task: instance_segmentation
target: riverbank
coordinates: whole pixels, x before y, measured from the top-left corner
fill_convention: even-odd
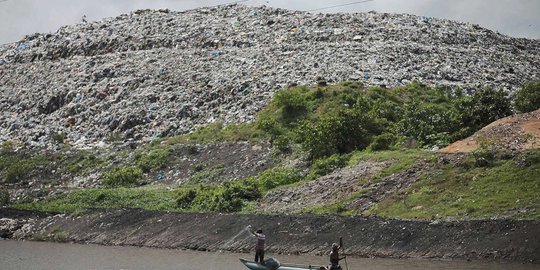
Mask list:
[[[133,209],[107,210],[91,210],[79,215],[54,214],[5,208],[0,210],[0,230],[2,238],[100,244],[100,245],[123,245],[207,251],[249,252],[252,247],[252,240],[247,233],[240,233],[248,224],[264,229],[268,238],[267,252],[278,254],[302,254],[325,255],[332,243],[343,237],[347,254],[362,257],[413,258],[434,258],[468,260],[482,260],[506,262],[540,263],[540,242],[538,238],[540,234],[540,221],[518,221],[496,220],[449,222],[438,221],[388,220],[373,218],[301,215],[296,216],[284,215],[251,215],[204,213],[176,213],[158,212]]]

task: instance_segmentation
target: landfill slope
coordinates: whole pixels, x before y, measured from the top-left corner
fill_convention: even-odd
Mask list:
[[[141,10],[113,18],[63,27],[53,34],[32,34],[20,41],[0,48],[0,142],[15,141],[33,147],[52,147],[60,140],[77,147],[105,146],[114,139],[144,141],[160,136],[169,136],[188,132],[200,125],[212,122],[239,123],[254,120],[257,111],[267,104],[275,91],[288,85],[338,82],[346,80],[356,80],[368,85],[398,86],[416,80],[434,86],[459,87],[470,92],[486,87],[502,88],[512,93],[524,83],[538,78],[540,67],[540,41],[512,38],[475,25],[446,20],[407,15],[375,13],[335,14],[316,14],[265,7],[250,7],[234,5],[215,8],[204,8],[182,12]]]

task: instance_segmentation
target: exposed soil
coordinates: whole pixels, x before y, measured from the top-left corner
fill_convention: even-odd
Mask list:
[[[362,178],[366,178],[375,174],[387,166],[391,162],[363,162],[354,166],[344,168],[310,182],[305,183],[293,188],[285,189],[279,189],[269,192],[258,204],[258,209],[264,212],[289,213],[299,213],[307,207],[323,204],[331,204],[343,199],[345,197],[362,189],[360,182]]]
[[[489,140],[488,143],[492,143],[495,148],[513,151],[536,148],[540,148],[540,108],[539,110],[524,114],[518,114],[500,119],[488,125],[473,135],[463,140],[458,141],[440,150],[443,153],[460,153],[473,151],[479,147],[483,141]]]
[[[258,173],[274,166],[270,153],[270,144],[255,144],[244,142],[236,143],[219,143],[207,145],[186,146],[172,154],[180,161],[170,166],[170,173],[166,174],[167,182],[173,182],[182,183],[187,181],[193,176],[199,172],[206,171],[208,175],[205,180],[216,183],[245,178],[256,175]]]
[[[288,215],[258,215],[178,213],[154,212],[134,209],[128,210],[92,210],[81,216],[57,215],[50,215],[46,217],[39,213],[0,208],[0,227],[12,220],[18,224],[11,233],[3,235],[15,239],[49,240],[110,245],[127,245],[211,251],[225,250],[235,252],[247,252],[253,248],[253,240],[248,233],[238,233],[249,224],[257,228],[263,228],[267,236],[267,251],[280,254],[297,254],[304,253],[322,255],[327,254],[332,243],[343,237],[346,253],[353,255],[404,258],[439,258],[508,261],[540,263],[540,221],[511,221],[501,220],[450,222],[437,222],[394,220],[385,220],[374,218],[349,218],[336,216]]]
[[[417,181],[420,177],[422,175],[429,172],[426,168],[426,162],[419,162],[407,170],[386,177],[379,182],[366,184],[363,188],[367,191],[366,192],[351,202],[346,206],[349,209],[354,209],[357,213],[361,213],[366,210],[367,210],[375,204],[398,191],[405,189]]]

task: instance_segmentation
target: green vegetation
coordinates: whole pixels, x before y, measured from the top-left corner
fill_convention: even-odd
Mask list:
[[[511,102],[506,93],[502,90],[496,90],[489,88],[488,88],[475,92],[470,99],[463,101],[461,108],[463,114],[461,120],[468,125],[465,127],[473,132],[501,118],[508,116],[512,114]]]
[[[178,192],[177,203],[178,207],[187,211],[208,211],[231,212],[238,212],[243,210],[252,202],[262,197],[263,193],[275,188],[286,185],[296,183],[302,179],[301,173],[289,168],[275,168],[261,172],[257,176],[225,183],[221,186],[213,185],[204,185],[180,187]]]
[[[505,116],[511,114],[510,101],[502,91],[486,89],[477,92],[472,96],[467,96],[458,90],[452,91],[440,88],[433,88],[417,83],[391,89],[376,87],[366,88],[356,83],[346,82],[335,86],[311,88],[305,87],[296,87],[279,91],[269,105],[260,112],[256,124],[257,128],[269,135],[275,147],[285,153],[291,150],[291,144],[300,144],[310,155],[313,160],[337,154],[345,154],[357,150],[365,150],[368,146],[371,151],[392,149],[407,146],[445,146],[451,142],[468,136],[486,124]]]
[[[50,164],[45,155],[39,154],[33,154],[14,152],[3,151],[0,155],[0,170],[3,171],[3,181],[9,183],[16,183],[27,180],[30,176],[48,172]]]
[[[219,183],[223,182],[223,181],[222,177],[224,168],[222,166],[218,166],[211,168],[203,169],[202,165],[198,165],[196,166],[195,167],[196,173],[192,175],[188,181],[189,184],[204,184]]]
[[[320,159],[314,161],[306,178],[306,179],[311,180],[315,179],[322,176],[326,175],[338,169],[345,167],[348,163],[351,155],[347,154],[343,155],[335,154],[329,157]]]
[[[352,165],[359,163],[361,161],[365,162],[374,161],[378,162],[389,161],[390,165],[382,169],[379,173],[368,180],[372,182],[378,182],[384,178],[393,174],[406,170],[419,161],[424,160],[431,162],[435,159],[435,153],[417,149],[410,149],[401,151],[400,150],[392,151],[366,152],[354,152],[348,163]]]
[[[259,142],[265,139],[265,134],[255,128],[254,124],[225,125],[220,122],[215,122],[199,128],[190,134],[177,136],[165,139],[165,143],[169,145],[193,143],[212,143],[224,141],[236,142],[241,141],[246,141]]]
[[[139,167],[133,166],[125,166],[127,167],[115,168],[110,172],[105,174],[103,184],[109,187],[128,187],[132,186],[137,185],[142,178],[143,178],[142,171]]]
[[[528,166],[518,166],[524,162],[517,160],[499,160],[492,167],[456,168],[448,165],[439,167],[436,173],[423,178],[412,186],[393,195],[381,202],[373,208],[368,210],[365,214],[387,217],[414,218],[428,219],[441,218],[460,219],[502,217],[525,219],[540,219],[540,200],[538,196],[540,192],[540,182],[537,176],[540,172],[540,163],[537,159],[540,151],[534,150],[525,156],[532,158],[533,162],[525,162]]]
[[[523,113],[530,112],[536,110],[540,108],[540,81],[534,81],[525,85],[518,91],[516,93],[514,97],[514,105],[517,111]]]
[[[0,188],[0,207],[9,205],[10,201],[9,196],[9,194],[7,190],[3,189]]]
[[[335,215],[352,216],[356,215],[356,211],[349,209],[347,205],[355,200],[360,196],[366,193],[368,190],[362,190],[352,194],[344,198],[335,203],[328,205],[324,204],[311,206],[306,207],[303,211],[307,213],[311,213],[317,215]]]
[[[114,188],[112,189],[78,189],[45,200],[41,202],[18,203],[13,206],[20,209],[33,209],[42,211],[59,212],[75,212],[91,208],[140,208],[150,210],[172,210],[176,209],[175,192],[164,188],[157,188],[153,189],[145,188]]]
[[[86,150],[77,150],[79,151],[74,151],[74,153],[70,155],[65,155],[65,159],[62,163],[62,168],[68,173],[75,175],[85,175],[104,165],[105,165],[105,161],[94,153],[90,151]]]
[[[502,90],[482,89],[469,96],[458,90],[429,87],[418,82],[395,88],[368,87],[353,82],[344,82],[337,85],[325,87],[294,87],[278,91],[267,107],[260,111],[254,123],[227,125],[219,122],[200,127],[190,134],[155,140],[136,150],[122,150],[105,157],[97,151],[74,150],[65,145],[58,153],[29,153],[15,152],[14,142],[4,142],[0,154],[0,174],[4,183],[18,183],[35,176],[46,178],[87,175],[101,170],[104,189],[89,189],[75,190],[38,202],[15,204],[20,208],[62,212],[80,212],[92,207],[105,208],[136,207],[150,210],[241,212],[255,211],[255,202],[272,189],[287,188],[315,179],[359,162],[388,162],[378,173],[358,179],[358,186],[376,183],[391,175],[405,171],[421,160],[426,160],[433,169],[416,183],[393,194],[363,214],[391,217],[420,218],[481,218],[495,216],[501,213],[512,218],[540,218],[538,207],[540,203],[533,194],[540,194],[538,181],[533,177],[539,173],[540,155],[539,151],[531,151],[512,159],[492,149],[488,137],[481,147],[456,164],[440,164],[436,162],[437,155],[421,149],[430,149],[434,146],[441,147],[470,135],[487,124],[512,113],[511,101]],[[256,176],[230,181],[223,180],[224,168],[220,165],[207,165],[202,162],[195,166],[196,173],[184,184],[173,189],[138,187],[150,175],[161,172],[180,161],[178,153],[198,154],[198,144],[240,141],[260,142],[269,141],[277,154],[274,158],[286,160],[291,157],[302,159],[301,168],[290,168],[283,165],[288,163],[276,160],[277,167],[261,172]],[[369,190],[363,189],[329,205],[306,206],[305,211],[310,213],[351,215],[359,214],[349,206]],[[524,86],[512,100],[516,110],[522,112],[539,108],[539,81]],[[65,135],[53,132],[51,139],[62,144]],[[115,141],[121,139],[119,134],[112,134],[108,140]],[[0,195],[0,203],[4,204],[2,191]]]
[[[53,141],[54,142],[58,144],[63,144],[66,138],[66,135],[64,133],[60,132],[52,132],[50,136]]]
[[[135,158],[137,166],[144,172],[149,172],[164,168],[167,164],[169,160],[170,152],[168,149],[155,149],[148,152],[149,153],[144,153],[138,152]]]

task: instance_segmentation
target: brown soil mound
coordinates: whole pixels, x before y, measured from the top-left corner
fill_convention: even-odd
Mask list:
[[[540,108],[538,110],[528,113],[510,116],[496,121],[490,124],[466,139],[458,141],[440,150],[443,153],[457,153],[470,152],[478,148],[482,142],[492,143],[493,146],[499,149],[504,149],[512,151],[518,151],[527,149],[540,148]]]

